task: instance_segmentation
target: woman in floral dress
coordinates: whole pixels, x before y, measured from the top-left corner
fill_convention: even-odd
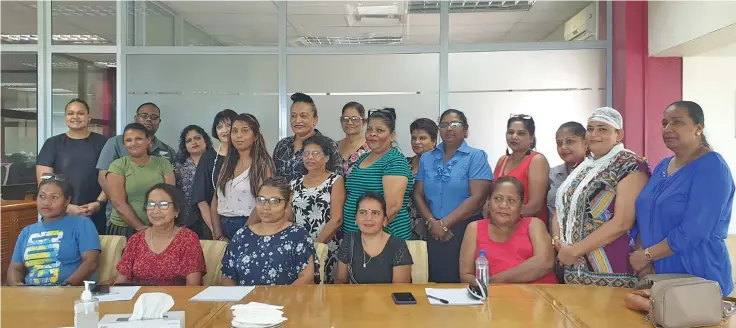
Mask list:
[[[331,143],[325,136],[312,136],[304,141],[304,150],[303,154],[304,160],[305,174],[301,177],[291,181],[291,187],[293,191],[292,208],[296,225],[302,226],[308,231],[311,238],[318,242],[328,244],[328,256],[325,263],[325,274],[324,281],[329,284],[334,282],[337,260],[336,255],[337,249],[342,238],[342,233],[341,229],[345,196],[344,178],[333,172],[337,163],[328,155],[333,153]]]
[[[256,210],[259,216],[260,222],[240,228],[230,241],[222,260],[223,286],[281,285],[293,285],[310,284],[320,280],[316,263],[314,243],[305,229],[289,221],[287,213],[291,191],[288,183],[283,177],[268,177],[258,190],[256,198]]]

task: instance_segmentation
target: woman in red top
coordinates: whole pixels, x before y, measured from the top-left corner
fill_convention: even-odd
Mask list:
[[[506,142],[511,151],[507,151],[498,161],[494,171],[495,177],[512,176],[517,178],[522,184],[525,190],[524,201],[521,211],[521,217],[537,217],[548,225],[548,211],[546,205],[546,199],[549,186],[549,176],[550,166],[544,155],[532,150],[536,148],[535,123],[531,116],[520,114],[511,116],[507,123]]]
[[[184,196],[176,187],[166,184],[157,184],[147,191],[145,207],[151,226],[135,234],[129,239],[121,259],[117,266],[119,274],[115,281],[116,284],[123,283],[154,285],[201,285],[203,275],[207,272],[203,253],[197,234],[187,228],[176,226],[181,209],[186,203]]]
[[[557,279],[553,271],[555,254],[551,242],[551,238],[541,220],[533,217],[522,217],[521,212],[524,199],[524,187],[518,179],[509,176],[500,178],[495,182],[491,195],[486,203],[486,211],[491,214],[491,218],[470,223],[465,232],[460,255],[460,274],[461,282],[468,283],[475,282],[475,261],[481,250],[484,250],[489,261],[489,269],[490,283],[558,283]]]

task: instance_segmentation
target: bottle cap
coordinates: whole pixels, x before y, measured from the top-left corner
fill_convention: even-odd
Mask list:
[[[479,253],[479,255],[485,257],[486,255],[486,251],[484,250],[480,250]]]
[[[90,285],[96,283],[93,281],[84,281],[85,286],[85,290],[83,292],[81,296],[81,300],[84,301],[91,301],[92,299],[92,294],[90,289]]]

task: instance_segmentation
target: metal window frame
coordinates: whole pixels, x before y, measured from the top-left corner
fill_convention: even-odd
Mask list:
[[[127,6],[130,0],[116,0],[116,24],[117,32],[115,45],[51,45],[51,0],[37,0],[37,22],[39,39],[37,44],[21,45],[3,45],[2,52],[38,52],[38,150],[51,134],[52,99],[51,58],[54,53],[115,53],[117,58],[116,99],[116,128],[119,132],[127,121],[127,59],[127,55],[181,55],[188,54],[233,55],[266,54],[278,56],[279,133],[280,139],[288,135],[288,95],[287,84],[288,72],[287,67],[289,55],[356,55],[437,53],[439,57],[439,100],[438,113],[448,109],[449,85],[449,54],[467,52],[528,51],[590,49],[606,49],[606,105],[612,105],[613,61],[612,0],[606,1],[606,39],[597,41],[501,43],[481,44],[450,44],[449,39],[449,3],[442,0],[440,8],[440,39],[438,44],[432,45],[352,46],[326,47],[301,47],[288,45],[287,1],[273,1],[278,11],[278,46],[221,46],[187,47],[179,46],[151,47],[145,46],[145,19],[141,12],[145,12],[147,1],[134,1],[135,14],[132,22],[128,20]],[[171,8],[163,8],[175,16],[175,44],[182,44],[184,19]],[[127,45],[128,24],[135,24],[135,45]]]

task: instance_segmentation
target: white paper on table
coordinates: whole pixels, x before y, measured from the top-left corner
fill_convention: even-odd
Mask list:
[[[101,302],[124,301],[128,301],[132,300],[142,286],[110,286],[110,293],[94,296]]]
[[[438,300],[432,298],[428,298],[431,305],[482,305],[483,301],[477,299],[471,296],[466,288],[450,288],[446,289],[438,288],[425,288],[425,293],[448,301],[448,304],[444,304]]]
[[[192,302],[198,301],[227,302],[235,302],[239,301],[249,294],[255,287],[253,286],[211,286],[202,291],[190,299]]]

